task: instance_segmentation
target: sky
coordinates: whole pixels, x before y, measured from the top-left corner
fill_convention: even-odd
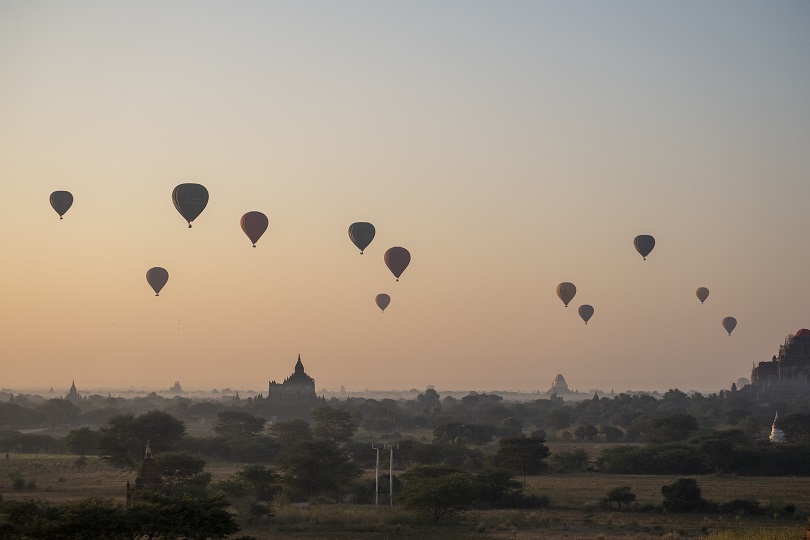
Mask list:
[[[810,325],[810,3],[803,1],[439,1],[435,2],[317,1],[3,1],[0,7],[0,388],[132,387],[261,390],[291,374],[298,354],[319,389],[451,389],[545,391],[559,372],[573,389],[716,391],[749,374],[754,363],[770,359],[786,336]],[[175,185],[202,183],[210,192],[210,203],[190,229],[171,203]],[[242,213],[264,211],[271,225],[254,249],[238,225]],[[373,223],[378,234],[363,256],[348,239],[348,225],[359,220]],[[383,253],[392,246],[406,246],[413,259],[398,283],[384,264]],[[49,194],[69,190],[76,200],[62,221],[49,205]],[[158,265],[171,275],[159,298],[147,286],[145,272]],[[653,234],[657,245],[646,261],[633,249],[633,237]],[[578,293],[566,309],[555,293],[558,282],[574,282]],[[576,312],[579,305],[591,304],[596,312],[587,327]],[[378,292],[392,296],[384,314],[373,301]],[[730,337],[720,325],[726,315],[739,321]],[[694,294],[702,285],[711,291],[704,306]]]

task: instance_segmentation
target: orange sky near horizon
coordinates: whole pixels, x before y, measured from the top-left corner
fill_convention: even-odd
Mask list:
[[[3,260],[0,326],[1,388],[134,387],[235,388],[261,391],[290,374],[299,353],[317,388],[547,390],[558,372],[577,390],[718,390],[749,374],[753,363],[770,359],[786,335],[810,324],[810,252],[804,246],[810,222],[810,34],[810,5],[801,2],[537,3],[442,2],[438,3],[311,2],[33,3],[14,0],[0,7],[0,232]],[[171,203],[171,191],[180,182],[201,182],[210,192],[210,203],[190,231]],[[251,209],[267,213],[271,224],[255,250],[239,228],[239,217]],[[396,244],[410,249],[413,261],[398,283],[385,267],[382,253]],[[362,257],[348,239],[347,228],[354,221],[372,221],[378,235]],[[61,222],[47,202],[52,190],[71,190],[75,203]],[[155,265],[169,270],[169,283],[156,299],[144,275]],[[645,262],[632,247],[636,234],[654,235],[658,244]],[[575,282],[578,295],[566,309],[554,293],[559,281]],[[580,304],[593,304],[596,313],[586,327],[576,314]],[[373,300],[382,291],[392,296],[391,306],[381,314]],[[720,325],[727,314],[740,322],[730,338]],[[701,285],[712,291],[704,306],[694,296]]]

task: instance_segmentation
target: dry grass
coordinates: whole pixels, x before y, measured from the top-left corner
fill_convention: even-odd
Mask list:
[[[637,495],[639,503],[661,505],[661,485],[673,483],[677,476],[573,474],[532,477],[528,479],[527,492],[549,496],[555,508],[539,510],[504,510],[470,511],[436,525],[426,515],[395,508],[360,505],[276,506],[273,520],[243,524],[243,533],[262,539],[288,538],[307,539],[361,539],[404,537],[432,539],[474,538],[489,539],[586,539],[639,540],[669,538],[704,538],[707,530],[711,540],[781,540],[785,538],[801,538],[804,530],[803,522],[783,516],[749,517],[622,512],[608,512],[598,508],[598,501],[614,486],[629,485]],[[93,497],[109,498],[124,503],[126,480],[133,481],[135,474],[110,467],[96,458],[88,457],[86,465],[77,467],[77,456],[30,455],[12,454],[9,459],[0,459],[0,493],[6,498],[35,497],[57,502]],[[810,478],[755,478],[706,476],[697,478],[705,498],[721,502],[737,498],[756,499],[765,505],[795,504],[803,512],[810,510]],[[215,481],[226,478],[243,468],[239,463],[209,462],[207,469]],[[13,490],[11,483],[16,476],[36,485],[33,489]]]
[[[628,484],[637,497],[637,502],[642,505],[651,504],[658,505],[662,504],[661,486],[672,483],[680,477],[675,475],[611,475],[585,473],[528,477],[527,482],[526,493],[547,495],[554,505],[575,508],[597,505],[600,498],[604,497],[611,488]],[[756,499],[764,506],[784,507],[785,504],[794,504],[802,511],[810,511],[810,477],[748,477],[707,475],[696,477],[704,498],[717,502],[725,502],[735,499]]]
[[[797,528],[795,529],[747,529],[727,530],[710,534],[707,540],[795,540],[804,538],[804,528]]]
[[[0,459],[0,490],[5,498],[35,497],[57,502],[63,502],[91,497],[110,498],[121,502],[125,500],[127,480],[134,481],[135,475],[109,466],[96,457],[88,457],[84,466],[77,465],[78,456],[38,454],[11,454],[7,459]],[[33,489],[28,487],[21,490],[14,490],[12,484],[13,478],[20,478],[28,485],[33,482]]]

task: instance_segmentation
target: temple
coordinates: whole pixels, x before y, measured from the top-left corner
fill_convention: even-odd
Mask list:
[[[549,390],[548,393],[553,393],[558,395],[571,393],[569,387],[562,374],[558,374],[553,381]]]
[[[129,506],[138,495],[138,492],[149,490],[155,491],[160,489],[163,483],[162,479],[159,473],[151,450],[151,446],[148,440],[140,472],[136,477],[134,489],[127,481],[126,500],[126,505]]]
[[[81,398],[78,392],[75,383],[74,379],[68,393],[65,397],[65,399],[71,402],[76,403],[81,401]]]
[[[303,364],[299,353],[298,359],[295,365],[294,373],[288,377],[280,384],[270,380],[269,385],[267,398],[271,401],[288,402],[292,401],[303,402],[310,402],[315,403],[317,398],[314,379],[305,373]]]
[[[788,335],[779,347],[778,354],[773,356],[771,361],[759,362],[758,366],[752,367],[751,380],[751,389],[760,397],[770,397],[787,396],[807,393],[810,389],[810,329],[802,329],[792,335]]]

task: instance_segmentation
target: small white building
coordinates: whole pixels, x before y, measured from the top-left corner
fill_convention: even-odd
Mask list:
[[[787,443],[784,433],[781,429],[777,428],[776,423],[778,419],[778,412],[777,412],[774,419],[771,432],[769,438],[770,442],[777,444]]]

